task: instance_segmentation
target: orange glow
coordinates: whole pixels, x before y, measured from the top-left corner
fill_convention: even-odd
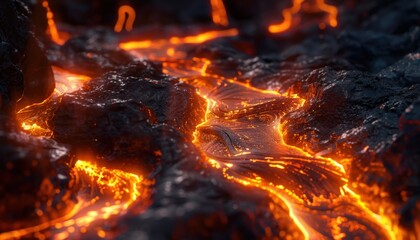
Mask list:
[[[125,42],[119,44],[119,47],[126,50],[140,49],[151,48],[163,48],[165,47],[170,48],[171,46],[175,46],[185,44],[198,44],[202,43],[219,38],[226,37],[230,37],[237,36],[238,30],[234,28],[233,29],[214,31],[205,32],[197,35],[192,36],[180,37],[171,37],[169,40],[165,39],[150,40],[136,41]]]
[[[269,28],[269,32],[274,33],[278,33],[283,32],[290,28],[292,24],[293,16],[295,14],[300,11],[302,4],[304,0],[293,0],[293,5],[289,8],[283,10],[282,13],[283,18],[283,22],[282,22],[278,24],[270,25]]]
[[[293,221],[295,224],[299,229],[304,237],[305,240],[306,240],[310,239],[310,235],[306,225],[302,219],[295,214],[292,203],[285,197],[281,194],[279,192],[276,188],[261,182],[260,179],[243,179],[237,178],[228,174],[227,172],[227,168],[223,168],[223,174],[225,178],[233,181],[236,182],[245,186],[254,187],[270,192],[275,197],[281,200],[287,207],[289,212],[289,216]],[[218,165],[217,161],[213,160],[209,160],[209,161],[213,161],[217,163]],[[212,163],[213,167],[215,163]]]
[[[139,184],[144,180],[143,177],[132,173],[128,173],[121,170],[115,169],[109,169],[105,167],[98,167],[96,164],[85,161],[79,160],[75,165],[75,169],[79,172],[86,173],[99,188],[103,192],[110,189],[114,200],[126,200],[127,204],[131,204],[131,202],[136,200],[141,194],[138,188]]]
[[[56,67],[52,67],[54,73],[55,81],[55,87],[54,91],[50,97],[42,102],[33,104],[19,110],[17,114],[18,119],[21,123],[22,129],[31,134],[35,136],[40,136],[49,137],[53,134],[48,128],[45,123],[37,122],[36,118],[24,119],[20,116],[26,115],[24,114],[29,111],[35,107],[44,105],[52,99],[61,96],[66,93],[71,93],[78,90],[82,88],[84,84],[91,80],[91,78],[87,76],[75,74],[60,68]]]
[[[133,25],[136,18],[136,13],[134,9],[130,6],[128,5],[124,5],[120,7],[119,6],[118,14],[118,18],[116,23],[114,27],[114,31],[116,32],[120,32],[122,31],[124,26],[125,26],[125,30],[128,32],[132,31]]]
[[[337,18],[338,12],[337,8],[331,5],[327,5],[329,4],[325,3],[325,0],[317,0],[317,5],[320,10],[328,13],[328,22],[331,27],[336,27],[338,23],[337,22]]]
[[[22,122],[21,126],[24,131],[31,133],[31,135],[38,136],[51,136],[52,134],[52,132],[48,129],[44,128],[40,126],[36,123],[28,124],[26,122]]]
[[[78,159],[74,168],[78,175],[84,174],[90,178],[93,185],[96,185],[104,196],[97,197],[89,201],[80,196],[77,203],[69,213],[63,216],[47,222],[31,227],[3,233],[0,233],[0,239],[20,238],[32,234],[42,238],[47,238],[40,232],[52,230],[55,233],[54,239],[72,238],[73,234],[74,238],[86,232],[86,228],[94,222],[108,219],[114,216],[125,214],[128,208],[136,201],[142,201],[146,207],[150,193],[148,189],[152,182],[146,179],[141,175],[130,173],[116,169],[111,169]],[[98,236],[104,236],[107,234],[102,230],[98,230]]]
[[[208,155],[207,160],[210,166],[221,171],[226,179],[248,187],[255,187],[269,192],[272,198],[284,203],[288,209],[290,217],[304,239],[322,239],[322,234],[315,229],[312,221],[315,215],[308,208],[326,205],[340,206],[340,203],[351,204],[360,217],[365,221],[381,229],[379,234],[386,239],[396,239],[398,230],[393,227],[389,218],[385,213],[373,213],[355,192],[347,187],[348,182],[346,170],[342,164],[348,159],[337,159],[315,156],[300,148],[286,144],[284,139],[286,122],[281,122],[277,120],[265,129],[257,123],[254,127],[251,122],[246,125],[249,129],[259,129],[258,131],[271,131],[278,136],[272,139],[273,145],[267,146],[272,148],[279,147],[284,153],[288,153],[299,158],[299,163],[292,157],[283,157],[279,159],[272,157],[266,157],[259,159],[252,159],[246,160],[246,156],[252,153],[252,149],[235,150],[239,152],[227,154],[236,157],[231,161],[222,157],[216,159]],[[294,93],[279,93],[275,91],[258,89],[247,84],[228,79],[208,73],[208,68],[211,64],[211,60],[205,59],[194,59],[190,62],[186,61],[182,62],[164,62],[165,73],[179,77],[184,81],[198,88],[197,93],[207,101],[207,108],[203,123],[197,125],[193,141],[200,149],[200,129],[212,124],[232,124],[244,139],[251,141],[253,135],[246,135],[239,126],[236,119],[229,123],[229,112],[224,114],[225,118],[215,114],[222,106],[225,112],[231,110],[235,114],[241,111],[240,108],[245,109],[244,112],[251,111],[254,105],[251,99],[256,98],[264,102],[264,98],[270,99],[278,97],[292,98],[296,100],[291,110],[296,110],[304,106],[306,101]],[[313,200],[309,200],[296,189],[286,185],[277,183],[280,182],[272,177],[266,177],[275,175],[287,177],[287,169],[291,167],[297,169],[302,178],[312,178],[305,171],[304,164],[313,164],[332,176],[338,181],[338,193],[332,193],[320,196],[312,195]],[[328,222],[331,232],[338,238],[346,235],[340,228],[345,221],[343,215],[332,215]],[[225,86],[230,93],[234,88],[243,89],[237,92],[244,95],[244,100],[239,96],[225,96],[228,102],[218,99],[216,91],[222,91]],[[264,167],[264,174],[259,175],[252,171],[252,165],[257,165],[256,169]],[[229,104],[233,104],[235,97],[241,101],[239,108],[229,108]],[[259,139],[257,143],[266,145],[263,139]],[[246,165],[246,170],[240,167],[240,162]],[[359,225],[351,226],[356,229]],[[321,212],[320,218],[324,217]],[[282,214],[274,212],[272,214]]]
[[[369,209],[366,203],[361,200],[361,196],[352,190],[346,185],[342,188],[344,188],[345,192],[349,194],[357,203],[360,206],[364,209],[366,213],[377,221],[384,228],[385,228],[388,233],[391,240],[396,240],[399,235],[399,228],[393,225],[391,220],[390,217],[383,214],[379,214],[375,213]]]
[[[48,32],[47,32],[50,36],[52,41],[59,45],[63,45],[64,44],[66,40],[61,37],[54,20],[54,15],[49,6],[48,0],[44,0],[42,3],[42,6],[46,9],[47,13]]]
[[[295,194],[293,189],[288,189],[284,186],[280,185],[276,185],[272,182],[267,182],[263,176],[254,175],[254,178],[246,177],[240,177],[230,174],[228,170],[235,168],[235,164],[231,164],[223,163],[209,158],[207,159],[211,166],[222,171],[223,175],[225,178],[248,187],[255,187],[270,192],[272,196],[281,200],[288,208],[290,217],[298,228],[299,228],[305,239],[317,239],[319,233],[316,232],[306,224],[305,217],[295,212],[294,208],[301,208],[305,205],[310,203],[306,201],[299,196]],[[347,186],[348,179],[343,177],[342,179],[345,184],[341,187],[342,198],[348,201],[355,203],[363,212],[365,214],[383,228],[389,239],[395,240],[398,233],[398,229],[392,226],[391,221],[386,215],[380,215],[372,212],[356,193]],[[282,171],[289,163],[285,161],[278,161],[271,159],[266,159],[266,161],[255,160],[251,160],[251,162],[267,162],[269,167],[273,168],[273,171]],[[317,160],[324,161],[334,169],[337,169],[338,173],[343,176],[347,175],[343,166],[335,160],[330,158],[316,157]],[[204,125],[214,116],[210,113],[218,103],[214,100],[202,95],[207,101],[207,111],[205,121],[196,127]],[[284,142],[282,126],[280,124],[278,128],[281,139],[280,144],[302,154],[303,156],[314,157],[314,156],[299,148],[289,145]],[[195,138],[194,143],[199,144],[196,131],[194,134]],[[248,154],[248,151],[234,155],[237,156]],[[346,236],[338,230],[338,236]],[[265,94],[273,94],[269,92]],[[324,202],[322,198],[320,202]]]
[[[301,11],[302,5],[306,0],[293,0],[293,3],[291,7],[283,10],[282,13],[283,21],[277,24],[270,25],[268,29],[270,33],[280,33],[290,29],[293,23],[294,19],[294,15]],[[338,24],[337,19],[338,11],[336,7],[325,3],[325,0],[315,0],[314,5],[310,6],[311,11],[320,12],[324,12],[328,14],[326,22],[332,27],[337,27]],[[319,26],[321,29],[325,29],[325,24],[321,23]]]
[[[53,67],[54,77],[55,75],[56,86],[54,92],[54,96],[58,96],[62,95],[66,93],[71,93],[78,90],[82,88],[84,84],[91,80],[91,78],[87,76],[83,75],[75,74],[63,69],[57,67]]]
[[[212,9],[212,19],[215,24],[223,26],[228,26],[229,24],[228,18],[225,7],[223,1],[224,0],[210,0],[211,5]]]

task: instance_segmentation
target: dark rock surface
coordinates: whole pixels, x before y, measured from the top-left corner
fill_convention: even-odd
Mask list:
[[[288,114],[283,119],[286,142],[303,148],[310,152],[338,158],[353,158],[351,165],[347,166],[351,182],[361,186],[358,190],[366,195],[367,202],[383,203],[384,208],[391,209],[389,214],[396,214],[401,224],[412,231],[417,223],[418,203],[420,198],[418,180],[419,175],[418,132],[419,122],[415,119],[420,111],[416,108],[420,94],[420,25],[420,4],[415,1],[382,1],[356,2],[340,3],[339,27],[333,30],[319,31],[315,35],[313,30],[297,28],[283,35],[266,39],[267,46],[264,52],[275,52],[254,57],[244,55],[233,41],[206,43],[195,50],[191,55],[212,59],[212,63],[208,68],[208,73],[231,77],[263,89],[269,88],[284,92],[297,93],[307,101],[304,107]]]
[[[70,39],[62,46],[55,46],[50,49],[48,56],[51,62],[56,65],[76,73],[93,77],[99,76],[117,67],[126,65],[132,61],[133,57],[124,51],[117,49],[117,40],[113,32],[108,29],[97,28],[78,35]]]
[[[356,186],[366,202],[385,206],[410,233],[418,223],[420,188],[419,118],[420,74],[420,9],[417,1],[378,1],[350,1],[340,4],[339,28],[320,30],[311,26],[298,27],[280,36],[262,36],[261,29],[250,29],[234,40],[219,40],[194,47],[187,56],[213,59],[207,73],[216,74],[250,84],[259,88],[296,93],[307,101],[305,106],[284,116],[285,139],[288,144],[300,147],[309,152],[336,158],[353,158],[346,166],[351,186]],[[116,225],[122,230],[121,239],[136,239],[140,238],[163,239],[170,237],[190,239],[201,238],[263,238],[269,232],[274,235],[295,234],[296,226],[291,224],[285,208],[279,208],[277,217],[273,215],[273,200],[261,191],[247,189],[224,179],[221,173],[208,168],[198,150],[191,143],[196,125],[202,121],[205,109],[204,101],[197,96],[193,87],[162,74],[161,66],[146,61],[132,62],[133,56],[116,48],[117,40],[108,30],[94,29],[73,38],[62,46],[50,46],[48,56],[51,62],[75,73],[97,77],[81,90],[34,108],[38,118],[52,130],[54,140],[69,145],[72,154],[93,154],[100,160],[106,159],[120,168],[128,161],[130,166],[147,166],[146,173],[155,180],[152,205],[142,214],[124,216]],[[43,207],[51,199],[63,199],[54,207],[53,213],[67,207],[59,204],[73,202],[68,168],[60,162],[71,162],[67,150],[48,140],[37,140],[21,134],[0,131],[0,167],[2,172],[0,193],[5,196],[0,211],[2,220],[18,221],[12,228],[25,226],[36,210],[33,203],[39,201]],[[53,87],[48,62],[43,56],[38,58],[40,67],[31,66],[33,56],[42,55],[42,50],[30,30],[26,9],[17,1],[7,1],[0,6],[0,119],[14,113],[14,104],[23,95],[22,106],[45,98]],[[64,0],[55,2],[66,22],[77,24],[113,24],[115,20],[105,10],[104,19],[87,18],[92,7],[86,0],[79,5]],[[176,23],[209,21],[208,5],[197,12],[191,10],[203,5],[203,1],[194,1],[190,9],[182,9],[155,21]],[[255,1],[246,1],[243,9],[230,14],[240,21],[263,21],[261,14],[255,13]],[[172,1],[158,11],[140,16],[145,18],[183,8],[181,4]],[[237,8],[244,1],[230,1],[227,9]],[[56,177],[62,168],[67,179],[64,184]],[[107,10],[115,13],[115,2],[106,1],[103,6],[113,6]],[[32,183],[20,189],[14,188],[15,183],[23,185],[28,182]],[[71,16],[65,11],[86,13]],[[82,9],[68,10],[73,6],[82,6]],[[28,74],[41,77],[28,80]],[[16,216],[7,211],[17,208]],[[257,7],[271,6],[269,1]],[[60,189],[60,194],[56,195],[52,189]],[[10,225],[4,225],[4,230],[10,230]],[[163,0],[150,4],[168,3]],[[51,151],[64,153],[59,156]],[[3,160],[5,155],[12,160]]]
[[[21,1],[7,0],[0,3],[0,172],[0,192],[1,196],[0,205],[0,232],[8,231],[31,226],[56,218],[67,212],[76,202],[74,185],[70,167],[66,164],[71,158],[67,149],[52,140],[38,139],[18,131],[15,116],[16,104],[20,98],[19,107],[36,102],[40,102],[49,97],[54,88],[54,80],[50,65],[40,44],[31,30],[29,19],[30,12]]]
[[[2,100],[0,104],[2,109],[13,112],[16,102],[22,97],[19,106],[21,107],[36,102],[40,102],[50,96],[54,88],[55,84],[52,71],[39,42],[32,31],[32,27],[29,21],[30,13],[26,6],[22,2],[13,0],[7,0],[2,3],[0,9],[0,48],[2,61],[1,62],[1,91],[0,95]]]
[[[146,211],[137,216],[126,216],[118,225],[124,232],[118,239],[137,239],[142,238],[165,239],[195,239],[199,238],[214,239],[258,239],[267,236],[268,232],[274,236],[298,238],[302,237],[294,224],[290,224],[285,205],[276,206],[273,202],[263,191],[252,189],[252,194],[248,194],[251,188],[237,185],[223,178],[220,172],[210,167],[206,167],[199,150],[182,136],[179,132],[167,126],[157,126],[155,129],[157,133],[156,138],[161,153],[160,158],[160,166],[154,175],[155,181],[154,191],[152,196],[153,202]]]
[[[74,176],[71,174],[71,170],[66,163],[71,161],[68,149],[59,145],[52,140],[40,139],[35,138],[28,135],[16,132],[5,132],[0,129],[0,170],[2,174],[0,176],[0,193],[2,197],[0,200],[0,232],[3,232],[28,227],[56,218],[65,213],[77,202],[75,192]]]
[[[154,152],[158,150],[154,132],[151,127],[155,124],[162,123],[172,126],[184,134],[185,138],[191,140],[196,125],[201,122],[204,116],[205,106],[204,102],[195,92],[194,88],[182,83],[177,79],[163,75],[159,66],[146,61],[136,61],[127,66],[119,68],[89,82],[82,90],[71,94],[64,95],[55,106],[57,110],[50,115],[47,121],[54,135],[54,139],[64,143],[70,144],[78,150],[92,150],[110,160],[115,159],[123,159],[127,161],[134,159],[139,159],[143,156],[150,155],[154,156]]]

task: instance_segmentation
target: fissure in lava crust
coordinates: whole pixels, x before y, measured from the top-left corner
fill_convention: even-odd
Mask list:
[[[54,0],[4,0],[0,6],[0,216],[0,239],[419,239],[420,234],[420,4],[416,1],[378,1],[292,0],[288,1],[188,0],[178,1],[162,0],[140,1],[85,0],[81,1]]]

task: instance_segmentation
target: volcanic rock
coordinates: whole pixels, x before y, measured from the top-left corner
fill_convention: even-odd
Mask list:
[[[99,76],[117,67],[126,65],[134,59],[126,52],[117,48],[117,41],[114,34],[108,29],[97,28],[85,32],[70,39],[62,46],[56,46],[50,49],[48,53],[48,57],[53,64],[61,67],[72,72],[93,77]]]
[[[0,200],[0,231],[3,232],[30,226],[56,218],[65,213],[76,203],[75,195],[76,191],[74,183],[74,179],[68,164],[71,159],[69,155],[68,149],[51,140],[39,139],[17,132],[5,132],[0,129],[0,170],[2,173],[0,176],[0,193],[2,197]]]
[[[55,140],[69,144],[80,150],[90,149],[108,159],[139,159],[143,155],[153,155],[157,149],[152,128],[153,124],[162,123],[172,126],[184,134],[186,138],[191,140],[196,125],[201,122],[204,115],[205,107],[204,101],[195,93],[195,89],[175,79],[162,74],[160,67],[149,62],[139,61],[117,69],[89,82],[82,90],[63,96],[55,107],[56,111],[49,116],[47,122],[53,132]]]
[[[160,153],[160,168],[154,173],[155,183],[152,205],[144,212],[137,216],[126,216],[118,225],[124,232],[118,239],[136,239],[140,238],[153,239],[166,239],[170,238],[183,239],[196,239],[200,238],[215,239],[248,238],[252,239],[263,238],[268,231],[274,236],[280,236],[296,238],[302,238],[301,234],[295,225],[290,223],[286,206],[281,204],[277,205],[263,192],[257,189],[241,187],[225,179],[220,172],[205,164],[203,158],[196,147],[190,142],[183,138],[182,134],[172,128],[161,124],[155,128],[157,132],[156,141],[159,145]]]
[[[18,100],[22,97],[19,104],[20,107],[36,102],[40,102],[49,97],[54,89],[55,84],[51,68],[48,61],[45,56],[38,41],[35,37],[30,25],[29,20],[30,13],[25,5],[21,2],[17,0],[8,0],[4,2],[0,8],[0,36],[1,68],[0,73],[1,79],[1,108],[5,111],[13,112],[14,106]]]

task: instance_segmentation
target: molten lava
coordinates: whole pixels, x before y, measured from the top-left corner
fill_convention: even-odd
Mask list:
[[[222,26],[228,26],[229,24],[229,22],[226,10],[224,5],[223,0],[210,0],[211,5],[212,9],[212,19],[215,24]]]
[[[62,95],[66,93],[71,93],[78,90],[83,87],[83,85],[87,82],[91,80],[91,78],[87,76],[83,75],[75,74],[65,70],[57,67],[53,67],[54,77],[55,77],[56,85],[54,92],[54,96],[58,96]]]
[[[141,49],[159,49],[163,48],[167,49],[176,46],[184,44],[200,44],[212,40],[219,38],[237,36],[238,30],[234,28],[226,30],[210,31],[191,36],[179,37],[172,37],[168,39],[145,40],[141,41],[132,41],[120,43],[119,47],[126,50]]]
[[[53,134],[49,129],[47,123],[41,123],[38,121],[36,116],[22,118],[27,113],[32,115],[31,108],[38,106],[41,107],[52,99],[59,97],[66,93],[71,93],[83,87],[85,83],[91,80],[91,78],[87,76],[75,74],[57,67],[53,67],[53,69],[56,85],[53,94],[47,99],[40,103],[36,103],[28,106],[18,111],[17,115],[18,119],[21,123],[22,129],[34,136],[40,136],[49,137]]]
[[[200,95],[207,100],[208,105],[205,121],[196,127],[194,143],[203,151],[207,157],[210,165],[222,171],[225,178],[246,186],[259,188],[267,191],[275,198],[286,204],[289,209],[289,215],[301,232],[305,239],[319,239],[323,237],[340,239],[344,237],[355,238],[362,236],[367,236],[371,239],[396,239],[396,232],[387,216],[377,214],[372,212],[356,193],[347,186],[347,174],[340,161],[328,158],[318,157],[312,155],[299,148],[286,144],[283,137],[284,132],[282,120],[282,116],[288,112],[304,106],[305,100],[294,94],[280,94],[274,91],[260,90],[241,83],[218,76],[207,74],[206,70],[212,61],[197,59],[187,64],[166,63],[164,66],[169,74],[181,77],[184,81],[197,87]],[[325,230],[326,225],[330,232]]]
[[[232,79],[207,73],[208,67],[213,63],[209,59],[181,59],[185,54],[177,55],[177,46],[187,44],[199,44],[222,37],[233,37],[238,35],[238,29],[233,29],[204,32],[196,35],[165,39],[134,41],[120,43],[119,47],[137,56],[139,50],[146,50],[155,53],[161,51],[167,57],[163,61],[164,72],[169,75],[178,77],[184,82],[196,87],[199,95],[207,101],[207,110],[204,121],[196,127],[194,134],[194,143],[203,151],[210,166],[220,170],[226,179],[245,186],[264,190],[277,202],[287,205],[290,218],[300,231],[297,235],[307,239],[335,239],[363,237],[369,239],[396,239],[397,232],[388,217],[374,212],[348,185],[348,174],[343,164],[344,160],[315,156],[302,149],[289,145],[285,142],[284,115],[303,107],[307,101],[296,94],[282,94],[275,91],[258,89]],[[51,228],[57,238],[76,238],[85,233],[93,222],[99,222],[125,213],[133,203],[137,203],[141,200],[147,203],[150,196],[148,189],[151,182],[140,175],[116,169],[112,169],[86,161],[78,160],[74,167],[85,188],[94,188],[98,190],[93,196],[79,196],[79,204],[67,215],[33,227],[0,234],[0,239],[22,237]],[[58,68],[54,68],[57,83],[53,98],[79,89],[91,78],[70,73]],[[282,12],[283,22],[269,26],[270,33],[280,33],[292,28],[295,15],[303,9],[304,0],[294,0],[293,5]],[[135,18],[135,10],[125,4],[119,8],[118,20],[114,28],[115,32],[131,31]],[[324,0],[317,0],[309,7],[310,11],[327,12],[327,23],[332,27],[337,27],[337,7],[326,4]],[[224,27],[229,24],[225,8],[222,0],[211,0],[213,22]],[[37,136],[48,133],[48,127],[36,121],[31,122],[23,121],[22,128]],[[58,42],[59,38],[51,13],[48,18],[51,38]],[[112,237],[103,229],[96,229],[98,237]],[[278,211],[273,207],[273,216]],[[42,5],[49,10],[48,3]],[[18,114],[24,113],[26,109],[22,109]]]
[[[296,19],[295,20],[295,15],[301,11],[303,6],[302,6],[305,0],[293,0],[293,3],[291,7],[283,10],[282,13],[283,21],[279,23],[270,25],[268,29],[270,33],[280,33],[290,29]],[[323,12],[327,13],[326,22],[332,27],[336,27],[338,23],[337,22],[337,18],[338,12],[337,8],[324,2],[326,0],[315,0],[315,2],[309,5],[306,10],[312,12]],[[324,23],[320,23],[320,29],[325,27]]]
[[[47,16],[48,29],[47,33],[48,33],[52,41],[57,44],[60,45],[64,44],[66,40],[58,30],[56,24],[54,20],[54,15],[49,6],[49,4],[48,0],[44,0],[42,3],[42,5],[46,10],[47,13],[46,18]]]
[[[132,31],[133,25],[136,18],[136,12],[131,6],[127,5],[122,5],[124,6],[119,7],[118,14],[118,18],[116,23],[114,27],[114,31],[116,32],[120,32],[124,29],[123,28],[128,32]],[[125,29],[124,27],[125,25]]]
[[[32,236],[39,239],[44,239],[52,236],[57,239],[79,238],[89,230],[89,226],[93,223],[97,223],[124,214],[134,202],[140,202],[142,206],[146,207],[150,195],[149,188],[152,182],[146,179],[141,175],[131,173],[116,169],[111,169],[82,160],[78,160],[73,168],[86,185],[81,187],[98,188],[100,192],[95,196],[85,196],[79,193],[78,203],[71,211],[63,216],[35,226],[3,233],[0,233],[0,239],[8,239]],[[108,236],[102,228],[94,228],[98,236],[103,237]]]

